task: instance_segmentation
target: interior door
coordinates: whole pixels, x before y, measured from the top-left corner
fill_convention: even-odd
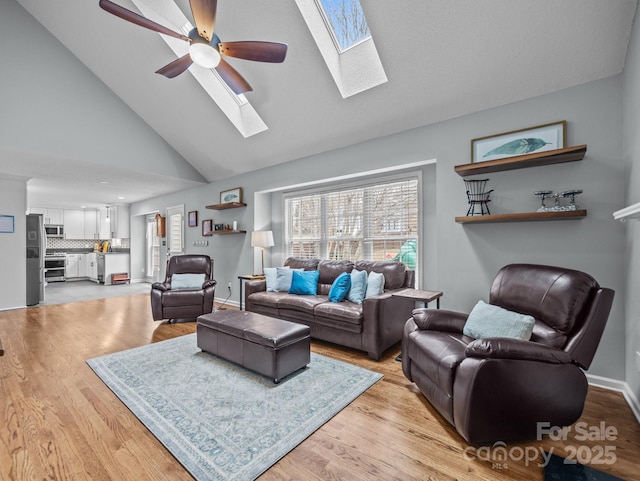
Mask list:
[[[167,256],[185,254],[184,237],[184,205],[181,205],[167,208],[166,226],[167,252]]]

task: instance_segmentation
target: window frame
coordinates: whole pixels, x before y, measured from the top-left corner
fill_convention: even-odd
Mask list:
[[[371,178],[366,180],[361,179],[357,181],[327,185],[327,184],[310,189],[293,190],[282,192],[283,229],[282,242],[282,248],[285,258],[291,255],[289,248],[289,235],[290,223],[287,205],[288,200],[300,197],[331,194],[349,190],[370,188],[387,184],[415,180],[417,197],[417,225],[415,237],[417,246],[416,279],[419,279],[420,265],[422,261],[423,250],[423,225],[424,211],[422,203],[422,171],[412,171],[397,174]],[[367,259],[367,250],[369,258],[373,258],[373,246],[374,236],[369,232],[365,232],[371,222],[363,218],[362,236],[362,248],[361,259]],[[326,213],[322,211],[323,207],[321,204],[321,221],[323,225],[320,230],[320,238],[314,241],[319,243],[318,257],[324,259],[328,253],[327,245],[328,239],[326,228]],[[366,215],[367,206],[363,205],[363,217]],[[408,239],[414,238],[408,235]]]

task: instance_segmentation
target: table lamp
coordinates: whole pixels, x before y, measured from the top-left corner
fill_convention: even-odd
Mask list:
[[[261,247],[261,265],[262,267],[261,274],[264,274],[264,248],[274,246],[274,242],[273,235],[272,231],[268,230],[269,231],[253,231],[251,239],[251,247]]]

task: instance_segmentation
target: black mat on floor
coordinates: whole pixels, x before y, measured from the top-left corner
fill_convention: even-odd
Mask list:
[[[569,461],[562,457],[552,454],[549,462],[544,469],[544,481],[625,481],[624,479],[598,470],[589,466]]]

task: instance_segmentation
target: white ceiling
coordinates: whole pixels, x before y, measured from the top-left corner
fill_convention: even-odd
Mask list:
[[[223,40],[268,40],[288,43],[288,56],[283,64],[267,64],[228,59],[253,87],[247,98],[268,126],[266,131],[245,139],[189,74],[170,80],[153,73],[176,57],[159,35],[110,15],[98,7],[98,0],[17,1],[94,73],[209,182],[329,150],[618,74],[622,69],[638,0],[393,0],[360,0],[389,82],[343,100],[293,0],[219,0],[216,31]],[[83,195],[95,194],[95,180],[98,175],[114,175],[113,168],[105,164],[85,173],[73,160],[51,159],[58,170],[42,168],[44,161],[22,162],[20,169],[0,163],[0,173],[31,176],[29,199],[33,205],[55,199],[59,204],[74,192],[69,202],[78,206]],[[121,191],[129,202],[187,188],[198,183],[122,170],[114,174],[128,180]],[[183,13],[191,19],[188,0],[176,0]],[[130,0],[115,0],[120,5],[137,12]],[[62,182],[69,173],[71,186]]]

